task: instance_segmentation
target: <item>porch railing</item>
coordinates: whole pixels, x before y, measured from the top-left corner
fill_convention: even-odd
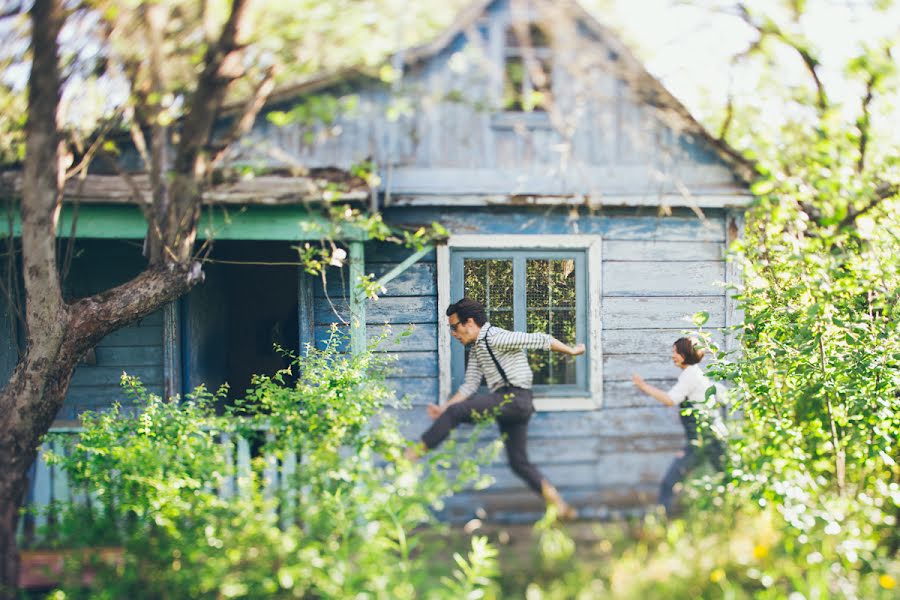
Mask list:
[[[18,534],[20,541],[26,545],[42,541],[42,532],[47,531],[52,506],[56,503],[80,502],[88,505],[96,499],[83,487],[73,485],[62,465],[49,463],[47,459],[48,451],[64,457],[67,452],[66,436],[75,436],[81,432],[81,428],[76,426],[51,427],[49,439],[40,449],[33,469],[29,488],[24,505],[26,510],[19,523]],[[250,441],[240,435],[223,433],[218,437],[226,463],[227,475],[222,477],[217,488],[217,495],[222,498],[229,498],[237,494],[249,493],[250,488],[245,484],[250,482],[252,477],[251,459],[254,458]],[[273,453],[263,453],[264,467],[261,473],[261,481],[265,497],[271,498],[280,492],[285,492],[282,514],[289,515],[296,499],[289,484],[297,471],[298,457],[296,452],[282,452],[281,460]],[[268,440],[271,434],[266,434]]]

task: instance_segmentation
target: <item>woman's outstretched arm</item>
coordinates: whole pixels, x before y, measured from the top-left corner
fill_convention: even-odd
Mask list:
[[[632,381],[637,388],[643,392],[649,395],[666,406],[674,406],[675,403],[668,393],[645,382],[640,375],[634,374],[632,377]]]

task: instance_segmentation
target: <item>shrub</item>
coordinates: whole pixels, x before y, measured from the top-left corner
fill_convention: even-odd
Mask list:
[[[60,542],[68,546],[100,543],[121,545],[126,550],[121,565],[103,570],[90,590],[79,588],[74,577],[59,593],[66,598],[431,598],[492,597],[495,555],[484,539],[474,539],[468,557],[433,557],[442,548],[422,544],[423,525],[434,525],[433,512],[447,495],[470,484],[484,485],[478,474],[478,462],[489,460],[498,447],[475,449],[475,436],[432,456],[428,464],[411,464],[401,457],[406,443],[385,408],[396,401],[384,383],[385,364],[373,352],[354,357],[338,352],[335,339],[324,351],[311,350],[284,372],[255,377],[246,397],[221,416],[214,414],[217,396],[201,389],[182,402],[148,395],[137,380],[124,381],[141,409],[131,417],[118,410],[87,416],[78,443],[62,461],[74,482],[90,490],[91,503],[61,506]],[[234,459],[234,440],[245,439],[259,454],[245,465]],[[281,485],[272,485],[273,474],[280,474]],[[436,465],[453,464],[453,472]],[[436,578],[434,564],[444,566]]]

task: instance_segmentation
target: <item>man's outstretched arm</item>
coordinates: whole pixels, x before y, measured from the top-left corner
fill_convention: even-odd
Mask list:
[[[530,333],[518,331],[503,331],[489,336],[488,341],[492,347],[505,350],[551,350],[556,352],[573,356],[577,356],[585,353],[585,344],[570,346],[545,333]]]
[[[569,346],[552,337],[551,339],[550,350],[563,354],[566,354],[572,356],[578,356],[584,353],[586,349],[585,344],[578,344],[574,346]]]

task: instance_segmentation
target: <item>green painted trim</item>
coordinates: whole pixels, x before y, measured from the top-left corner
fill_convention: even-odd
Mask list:
[[[215,207],[205,207],[198,224],[197,239],[213,238],[223,240],[275,240],[304,241],[317,240],[327,236],[347,241],[368,240],[366,232],[352,226],[342,226],[335,230],[324,215],[309,212],[306,208],[295,206],[238,206],[233,208]],[[127,205],[92,205],[77,206],[76,237],[106,239],[144,239],[148,227],[139,208]],[[58,237],[68,237],[76,207],[68,204],[63,206],[58,228]],[[14,216],[13,233],[16,238],[21,235],[20,214]]]

